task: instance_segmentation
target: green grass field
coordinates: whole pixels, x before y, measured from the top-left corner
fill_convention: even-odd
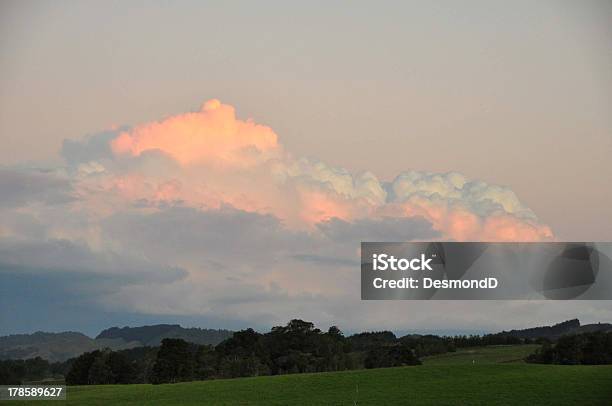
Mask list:
[[[425,365],[447,365],[470,364],[479,364],[518,363],[524,363],[523,359],[540,347],[539,345],[513,345],[509,346],[497,346],[479,347],[467,349],[461,349],[453,353],[448,353],[427,357],[422,360]]]
[[[570,366],[525,364],[519,360],[535,348],[526,346],[498,346],[466,350],[426,358],[422,366],[312,374],[302,374],[186,383],[167,385],[127,385],[71,387],[68,392],[68,405],[290,405],[375,405],[442,405],[612,405],[612,366]],[[42,405],[47,402],[37,401],[33,405]],[[22,402],[5,402],[21,405],[28,403]]]

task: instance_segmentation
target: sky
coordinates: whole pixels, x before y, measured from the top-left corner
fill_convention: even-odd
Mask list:
[[[83,2],[1,1],[0,8],[0,334],[37,331],[81,330],[91,334],[111,325],[176,322],[207,327],[268,327],[298,317],[347,329],[440,330],[517,328],[579,316],[584,321],[612,321],[610,302],[447,302],[365,303],[359,301],[358,247],[361,240],[612,241],[612,162],[612,3],[605,1],[471,2],[306,2]]]

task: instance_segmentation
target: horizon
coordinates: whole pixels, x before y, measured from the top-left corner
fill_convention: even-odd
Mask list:
[[[554,326],[574,320],[578,320],[581,326],[603,324],[612,324],[612,321],[601,321],[583,322],[577,318],[570,318],[556,322],[551,322],[541,325],[534,325],[518,327],[508,327],[500,330],[492,331],[472,329],[459,329],[409,330],[365,330],[361,331],[343,330],[341,326],[337,326],[346,337],[357,334],[368,332],[390,331],[397,337],[402,337],[408,335],[433,335],[442,336],[483,335],[500,333],[505,331],[522,330],[533,328],[546,327]],[[245,327],[237,330],[215,327],[209,327],[194,325],[183,325],[179,323],[155,323],[153,324],[129,325],[115,325],[103,328],[96,333],[76,330],[67,330],[47,331],[39,330],[28,332],[1,334],[0,337],[4,337],[18,335],[32,335],[38,333],[48,334],[77,333],[83,334],[91,339],[95,339],[106,330],[113,329],[152,327],[163,325],[168,325],[177,326],[186,329],[196,328],[196,329],[220,331],[228,331],[235,332],[251,328],[255,331],[263,334],[270,331],[275,326],[254,328],[252,327]],[[318,326],[315,324],[314,328],[318,328],[323,331],[332,326]]]

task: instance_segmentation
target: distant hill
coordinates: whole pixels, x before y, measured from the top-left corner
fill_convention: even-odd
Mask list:
[[[42,332],[37,332],[32,334],[22,334],[0,337],[0,359],[25,359],[39,357],[52,362],[58,361],[62,361],[81,354],[85,352],[103,348],[110,348],[116,350],[132,348],[141,345],[137,342],[128,342],[121,339],[107,339],[95,340],[81,333],[75,332],[50,333]]]
[[[551,340],[555,340],[564,335],[573,334],[577,334],[589,332],[595,332],[599,331],[606,332],[612,331],[612,324],[608,323],[602,323],[581,325],[578,319],[573,319],[550,326],[546,326],[517,330],[504,331],[497,334],[511,336],[519,338],[528,339],[546,338]]]
[[[188,328],[184,328],[177,324],[173,325],[169,324],[161,324],[157,325],[136,327],[122,327],[124,328],[113,327],[102,331],[95,339],[122,339],[129,342],[136,341],[140,343],[144,346],[158,346],[164,338],[180,338],[197,344],[216,345],[222,341],[232,336],[233,332],[228,330],[214,329]]]
[[[197,328],[184,328],[178,325],[158,325],[138,327],[114,327],[103,331],[94,339],[78,332],[68,332],[54,333],[38,332],[31,334],[19,334],[0,337],[0,359],[24,359],[40,357],[51,362],[63,361],[89,351],[106,348],[114,350],[119,350],[145,346],[158,346],[163,338],[180,338],[193,343],[215,345],[227,338],[231,337],[234,332],[227,330],[201,329]]]

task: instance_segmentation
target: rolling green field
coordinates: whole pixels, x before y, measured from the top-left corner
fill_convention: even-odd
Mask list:
[[[498,346],[466,350],[426,358],[423,365],[419,366],[313,374],[303,374],[159,385],[123,385],[71,387],[68,392],[68,405],[285,405],[402,405],[406,404],[425,405],[439,404],[454,405],[549,405],[612,405],[612,366],[570,366],[525,364],[519,360],[534,350],[533,346]],[[2,402],[4,403],[43,405],[48,402],[21,402]]]
[[[425,365],[447,365],[470,364],[479,364],[518,363],[524,363],[523,359],[540,347],[539,345],[510,345],[506,346],[496,346],[480,347],[465,349],[461,349],[453,353],[448,353],[427,357],[422,360]]]

